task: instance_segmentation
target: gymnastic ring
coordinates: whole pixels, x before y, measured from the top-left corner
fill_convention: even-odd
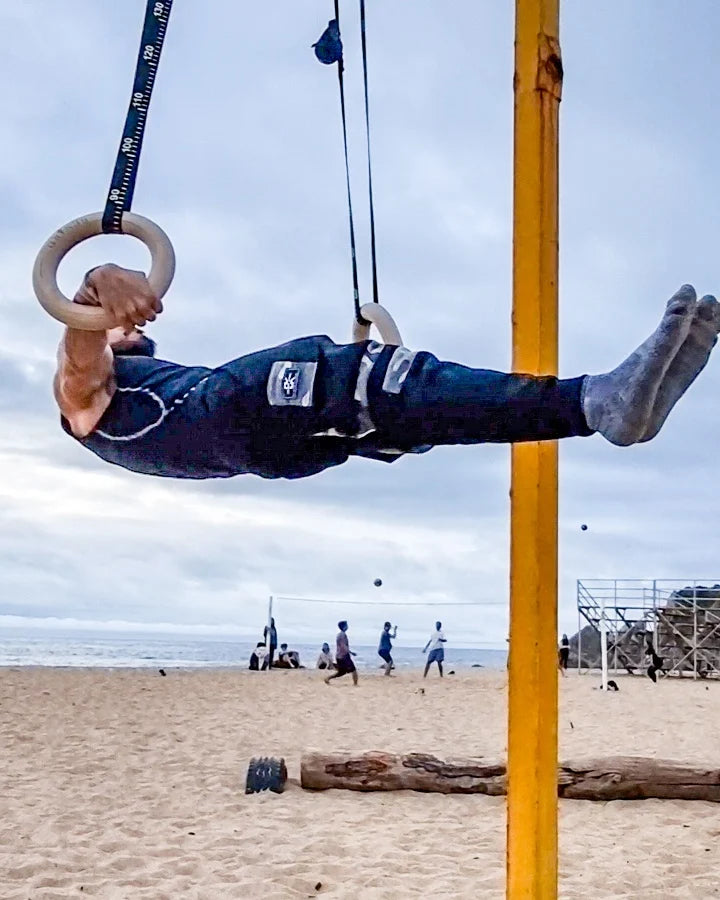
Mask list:
[[[372,302],[363,305],[360,309],[360,316],[376,326],[384,343],[389,345],[398,346],[403,345],[399,330],[389,312],[378,303]],[[361,324],[357,319],[353,322],[352,338],[354,342],[360,342],[369,339],[370,331],[370,325]]]
[[[102,213],[98,212],[79,217],[58,229],[42,246],[34,263],[32,279],[34,292],[43,308],[54,318],[72,328],[89,331],[97,331],[111,328],[118,324],[102,309],[74,303],[60,291],[57,282],[58,267],[65,255],[74,247],[88,238],[102,234]],[[136,237],[144,243],[151,255],[151,267],[148,279],[151,289],[161,299],[166,293],[173,279],[175,268],[175,253],[169,238],[161,228],[145,217],[125,211],[122,216],[122,233]]]

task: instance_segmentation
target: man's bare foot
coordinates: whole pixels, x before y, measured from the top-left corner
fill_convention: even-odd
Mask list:
[[[586,378],[583,394],[583,408],[588,426],[614,444],[624,446],[639,442],[647,431],[659,388],[671,364],[689,333],[697,305],[695,290],[691,285],[683,285],[669,301],[660,324],[653,334],[612,372]]]
[[[720,331],[720,304],[712,295],[705,295],[697,304],[688,335],[678,351],[658,389],[656,399],[646,431],[640,441],[649,441],[657,435],[672,409],[694,381],[707,363]]]

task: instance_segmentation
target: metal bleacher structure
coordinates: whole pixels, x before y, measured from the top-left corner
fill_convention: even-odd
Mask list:
[[[695,678],[720,677],[720,579],[699,581],[623,579],[577,580],[577,604],[579,625],[576,647],[578,672],[601,668],[600,636],[603,625],[606,631],[608,667],[616,673],[643,674],[647,671],[653,652],[663,660],[662,670],[666,675],[687,676]]]

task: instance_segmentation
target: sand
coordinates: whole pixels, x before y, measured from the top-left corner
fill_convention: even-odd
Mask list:
[[[506,674],[477,671],[423,682],[419,673],[362,676],[357,690],[346,678],[326,687],[315,672],[180,671],[108,670],[0,669],[0,897],[4,900],[48,900],[52,898],[244,898],[441,898],[500,898],[504,896],[504,798],[405,793],[304,792],[298,785],[300,752],[305,748],[422,750],[448,755],[505,756]],[[708,898],[720,895],[720,804],[674,801],[611,802],[561,801],[560,894],[561,898]],[[639,754],[720,765],[720,684],[623,678],[618,694],[603,695],[595,677],[570,675],[561,681],[560,733],[563,756]],[[292,781],[283,795],[244,795],[248,759],[255,754],[286,756]]]

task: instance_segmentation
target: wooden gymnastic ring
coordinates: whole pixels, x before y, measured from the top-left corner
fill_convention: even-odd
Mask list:
[[[363,305],[360,310],[361,317],[376,326],[384,343],[395,346],[402,346],[403,342],[398,329],[391,315],[382,305],[372,302]],[[370,325],[361,324],[357,319],[353,323],[352,338],[354,342],[368,340],[370,333]]]
[[[57,276],[59,264],[70,249],[88,238],[101,234],[103,213],[98,212],[79,217],[58,229],[44,244],[37,255],[33,270],[33,289],[41,305],[54,318],[72,328],[89,331],[96,331],[112,328],[117,324],[100,308],[73,303],[58,289]],[[165,232],[151,220],[136,214],[125,212],[122,217],[122,233],[138,238],[147,246],[151,256],[151,267],[148,280],[153,291],[160,299],[165,295],[173,279],[175,268],[175,254],[171,243]]]

